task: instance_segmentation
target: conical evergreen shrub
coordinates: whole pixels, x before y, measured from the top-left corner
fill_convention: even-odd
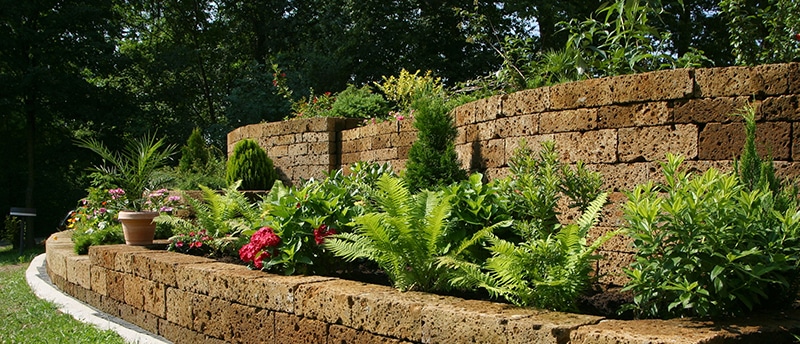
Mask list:
[[[265,150],[252,140],[246,139],[238,142],[235,146],[234,150],[227,163],[226,170],[226,180],[229,186],[241,179],[241,189],[246,190],[267,190],[271,189],[277,177],[272,160],[268,156]]]
[[[410,149],[406,169],[405,179],[408,186],[416,190],[428,188],[437,185],[445,185],[466,179],[467,175],[466,171],[462,169],[454,148],[454,141],[457,133],[450,113],[450,109],[443,98],[435,96],[423,96],[412,102],[412,107],[415,111],[415,120],[414,125],[418,132],[417,140]]]

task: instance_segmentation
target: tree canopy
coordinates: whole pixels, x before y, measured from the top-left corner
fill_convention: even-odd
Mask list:
[[[540,54],[564,48],[571,31],[566,23],[596,18],[602,1],[509,0],[488,2],[461,0],[93,0],[48,0],[26,1],[0,0],[0,151],[4,164],[0,172],[0,210],[19,205],[40,208],[39,230],[47,233],[84,192],[86,168],[97,161],[72,143],[77,139],[92,138],[106,142],[112,148],[119,147],[126,139],[153,132],[165,136],[168,143],[182,144],[196,126],[202,128],[206,142],[222,147],[226,133],[236,127],[257,122],[279,120],[290,114],[289,102],[275,85],[279,74],[295,99],[315,93],[343,91],[350,85],[359,87],[406,70],[430,70],[448,86],[490,75],[518,60],[536,59]],[[618,0],[624,6],[631,1],[644,2],[660,11],[661,16],[649,18],[651,26],[670,35],[662,38],[666,53],[678,56],[696,49],[703,51],[709,63],[719,66],[798,60],[798,44],[791,36],[798,32],[800,5],[793,0]]]

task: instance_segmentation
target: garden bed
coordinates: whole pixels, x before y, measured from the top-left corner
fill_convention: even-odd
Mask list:
[[[689,319],[659,320],[612,320],[605,317],[519,308],[505,304],[415,292],[400,292],[390,287],[330,277],[310,276],[280,276],[252,270],[237,264],[223,263],[207,258],[164,251],[163,244],[146,247],[115,245],[91,247],[87,257],[74,254],[69,232],[59,232],[47,239],[47,271],[54,283],[65,292],[101,310],[179,343],[217,342],[340,343],[596,343],[685,343],[794,342],[793,333],[800,333],[800,313],[797,309],[753,315],[746,318],[721,321],[697,321]]]

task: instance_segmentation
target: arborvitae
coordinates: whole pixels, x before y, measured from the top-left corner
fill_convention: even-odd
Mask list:
[[[200,172],[204,170],[207,165],[209,158],[209,152],[203,139],[199,128],[195,128],[192,132],[187,141],[187,144],[182,149],[182,155],[179,164],[179,168],[181,172]]]
[[[429,188],[436,185],[445,185],[466,179],[466,171],[462,169],[454,148],[454,141],[457,133],[450,113],[450,109],[442,98],[434,96],[423,96],[413,102],[412,107],[415,111],[415,120],[414,125],[418,132],[417,140],[412,146],[409,152],[405,177],[407,185],[415,190]]]
[[[266,190],[271,189],[277,177],[272,161],[268,156],[265,150],[258,145],[254,140],[246,139],[238,142],[235,146],[234,150],[227,163],[226,174],[226,181],[230,185],[241,179],[241,187],[244,190]]]

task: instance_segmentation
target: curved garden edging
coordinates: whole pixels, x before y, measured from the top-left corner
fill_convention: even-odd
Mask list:
[[[295,343],[633,343],[675,343],[792,342],[791,332],[800,333],[800,312],[794,311],[722,322],[677,320],[608,320],[595,316],[525,309],[504,304],[414,292],[401,292],[389,287],[320,276],[280,276],[252,270],[240,265],[221,263],[211,259],[165,251],[161,247],[152,248],[120,245],[92,246],[87,257],[74,254],[69,231],[52,234],[46,243],[47,271],[54,284],[67,293],[105,312],[123,319],[178,343],[256,343],[260,342]]]

